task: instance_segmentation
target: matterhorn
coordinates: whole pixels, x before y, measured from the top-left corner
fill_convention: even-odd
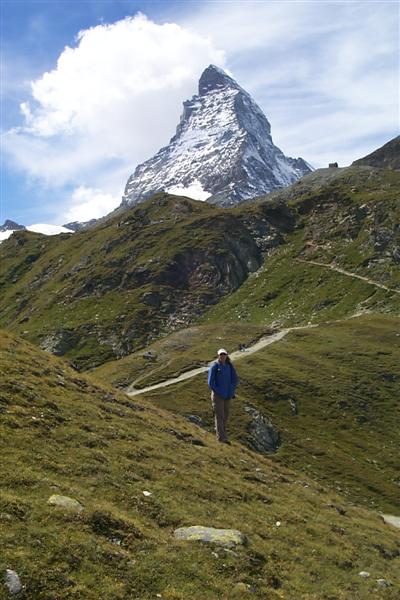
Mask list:
[[[187,196],[223,206],[232,206],[291,184],[313,169],[301,158],[294,159],[286,156],[272,141],[270,124],[265,115],[248,93],[224,71],[211,64],[201,75],[198,94],[184,102],[184,109],[174,137],[154,156],[138,166],[126,185],[122,206],[131,206],[141,202],[156,192],[163,191]]]

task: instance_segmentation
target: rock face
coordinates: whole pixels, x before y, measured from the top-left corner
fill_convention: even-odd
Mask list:
[[[167,146],[161,149],[155,156],[138,166],[126,185],[122,206],[130,206],[141,202],[156,192],[167,191],[225,206],[231,206],[293,183],[312,169],[302,158],[288,158],[273,144],[270,123],[249,94],[221,69],[211,65],[203,72],[199,82],[199,93],[185,102],[183,113],[175,135]]]

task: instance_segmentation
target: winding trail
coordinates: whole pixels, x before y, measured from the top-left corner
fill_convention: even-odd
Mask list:
[[[309,324],[309,325],[293,327],[284,329],[276,333],[261,338],[251,346],[242,351],[238,350],[230,354],[231,359],[236,361],[244,358],[258,351],[267,346],[284,338],[289,332],[296,330],[308,329],[320,326],[317,324]],[[134,396],[143,394],[147,392],[172,385],[191,378],[199,374],[207,372],[210,365],[215,361],[213,360],[208,365],[187,371],[178,376],[144,388],[136,389],[131,386],[127,388],[126,392],[128,396]]]
[[[258,351],[267,346],[284,338],[290,331],[308,329],[314,327],[318,327],[320,324],[307,324],[309,325],[286,328],[276,333],[261,338],[251,346],[242,351],[235,351],[230,355],[233,360],[239,360],[249,355]],[[186,380],[208,371],[209,367],[213,361],[209,365],[187,371],[178,376],[150,386],[139,389],[134,388],[131,384],[126,391],[127,395],[132,396],[140,395],[154,390],[172,385]],[[387,291],[400,294],[400,290],[390,288],[380,283],[363,276],[342,269],[333,265],[305,259],[295,258],[299,262],[317,266],[335,271],[343,275],[361,280],[369,284]],[[353,318],[361,315],[363,313],[357,313],[346,318],[348,319]]]
[[[350,272],[330,264],[323,263],[315,261],[297,258],[295,260],[302,263],[309,264],[329,269],[337,272],[346,276],[358,279],[382,289],[399,294],[400,294],[400,290],[393,289],[386,286],[380,283],[363,276]]]

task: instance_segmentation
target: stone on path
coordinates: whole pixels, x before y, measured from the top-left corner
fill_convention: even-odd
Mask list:
[[[48,501],[48,505],[58,506],[62,508],[65,508],[71,511],[78,512],[82,512],[84,509],[82,505],[76,500],[72,498],[65,496],[55,494],[50,497]]]
[[[385,522],[395,527],[400,528],[400,517],[395,517],[397,516],[383,514],[382,517]]]
[[[198,526],[191,526],[176,529],[174,532],[175,539],[190,541],[200,541],[219,544],[228,547],[232,547],[238,544],[246,544],[246,536],[237,530],[229,529],[218,529],[210,527]]]
[[[22,585],[20,579],[18,575],[15,571],[8,569],[6,570],[5,583],[5,584],[11,594],[18,594],[22,589]]]

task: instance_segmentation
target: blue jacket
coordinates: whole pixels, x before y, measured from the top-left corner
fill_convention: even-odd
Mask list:
[[[238,379],[235,369],[231,363],[225,363],[224,365],[217,361],[209,368],[208,375],[208,384],[212,391],[213,391],[219,396],[224,399],[229,399],[234,397]]]

